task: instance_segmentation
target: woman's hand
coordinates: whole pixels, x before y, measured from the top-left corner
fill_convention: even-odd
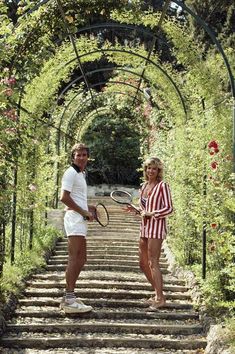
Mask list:
[[[149,218],[153,216],[155,214],[152,212],[148,212],[144,210],[142,210],[140,214],[141,214],[141,217],[144,217]]]
[[[135,208],[130,205],[127,206],[122,208],[123,211],[124,209],[124,211],[129,213],[132,212],[136,214],[137,214],[137,212]]]

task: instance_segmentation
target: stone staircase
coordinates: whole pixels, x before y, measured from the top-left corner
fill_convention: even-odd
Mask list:
[[[138,247],[139,225],[137,217],[122,212],[121,207],[113,203],[109,197],[101,199],[107,205],[110,215],[110,224],[104,229],[95,222],[90,224],[87,242],[88,252],[88,261],[81,274],[76,288],[77,295],[88,305],[92,305],[94,310],[90,313],[73,315],[66,315],[58,309],[65,286],[64,273],[67,256],[65,239],[58,242],[54,254],[50,259],[44,271],[36,274],[29,280],[23,297],[19,299],[19,304],[14,317],[7,325],[7,330],[0,341],[0,352],[8,354],[13,353],[85,353],[105,354],[122,353],[128,354],[147,353],[167,354],[176,353],[203,353],[206,343],[197,313],[193,308],[189,292],[185,285],[184,281],[174,277],[169,271],[166,257],[163,251],[160,259],[164,280],[164,289],[167,300],[166,307],[154,311],[144,302],[154,293],[143,275],[139,270],[138,261]]]

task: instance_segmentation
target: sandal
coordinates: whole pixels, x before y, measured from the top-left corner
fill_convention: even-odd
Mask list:
[[[157,302],[155,298],[151,305],[153,307],[156,309],[160,308],[165,307],[166,303],[166,300],[165,295],[161,300],[157,300]]]
[[[146,303],[150,305],[152,305],[155,301],[155,296],[151,297],[148,299],[143,301]]]

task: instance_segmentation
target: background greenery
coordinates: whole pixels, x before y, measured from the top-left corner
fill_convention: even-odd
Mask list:
[[[233,98],[231,94],[231,82],[222,57],[205,31],[196,21],[178,6],[170,7],[160,29],[156,29],[161,13],[161,2],[141,1],[65,0],[63,4],[65,19],[61,16],[56,1],[49,1],[44,5],[34,8],[38,1],[0,1],[1,20],[0,55],[1,68],[0,97],[0,180],[1,184],[0,201],[0,256],[1,294],[8,294],[13,288],[16,273],[19,278],[41,264],[40,258],[45,246],[49,247],[55,236],[46,225],[48,209],[57,205],[61,175],[68,164],[68,151],[75,141],[82,139],[91,145],[92,157],[89,175],[91,183],[116,183],[136,185],[140,183],[140,165],[147,155],[158,155],[165,163],[165,177],[171,185],[175,213],[170,219],[170,233],[169,242],[179,264],[194,271],[201,283],[205,306],[218,315],[223,312],[231,314],[234,306],[234,225],[233,218],[235,206],[233,195],[232,116]],[[185,3],[204,19],[221,42],[231,68],[234,74],[234,1],[185,1]],[[107,67],[105,73],[96,72],[88,77],[91,86],[100,83],[87,90],[82,78],[75,81],[82,74],[73,47],[65,31],[64,22],[72,35],[84,69],[89,72],[100,66]],[[135,30],[125,29],[96,29],[78,32],[81,27],[110,21],[137,26]],[[207,231],[207,281],[201,279],[202,234],[203,224]],[[154,32],[157,36],[155,43],[142,29]],[[150,88],[150,97],[146,98],[145,90]],[[136,74],[144,74],[144,79],[140,81]],[[135,97],[137,86],[143,91]],[[148,55],[152,63],[146,64],[145,59]],[[36,251],[37,257],[28,257]]]

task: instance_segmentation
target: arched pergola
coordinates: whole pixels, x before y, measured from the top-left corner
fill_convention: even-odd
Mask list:
[[[60,68],[57,68],[56,75],[61,75],[62,87],[58,84],[50,99],[50,110],[37,117],[37,123],[47,127],[53,127],[56,131],[56,143],[57,155],[60,155],[60,148],[63,140],[74,142],[82,129],[82,125],[72,136],[70,127],[80,114],[81,116],[80,123],[82,124],[91,118],[88,106],[92,106],[92,120],[105,107],[99,106],[98,98],[106,93],[100,89],[115,86],[114,94],[125,94],[122,88],[132,90],[127,93],[132,100],[132,108],[146,101],[150,102],[151,98],[146,96],[146,87],[157,96],[158,89],[160,89],[166,101],[170,102],[172,98],[171,91],[176,96],[181,109],[181,115],[187,122],[190,99],[184,91],[184,84],[176,81],[174,75],[177,71],[172,62],[170,70],[158,57],[158,47],[161,43],[169,50],[169,39],[165,39],[164,22],[168,16],[175,16],[168,10],[173,6],[179,6],[188,16],[192,16],[197,23],[206,31],[214,47],[222,58],[230,84],[231,90],[230,95],[233,105],[231,114],[233,121],[233,156],[235,156],[235,86],[233,74],[228,59],[222,46],[212,31],[204,21],[181,1],[177,0],[172,1],[168,0],[164,1],[161,11],[153,13],[156,18],[156,23],[153,27],[135,24],[126,24],[116,21],[110,21],[81,26],[72,32],[62,0],[56,0],[55,3],[61,18],[63,26],[60,37],[55,39],[56,44],[59,51],[64,43],[70,42],[71,57],[65,58]],[[80,51],[77,43],[82,36],[92,36],[99,40],[96,48]],[[10,102],[18,108],[19,115],[25,114],[33,120],[35,116],[24,104],[25,88],[22,84],[19,102]],[[44,0],[39,2],[20,18],[27,18],[44,6],[50,6],[53,0]],[[22,54],[27,46],[27,41],[31,34],[30,32],[13,60],[11,72],[14,72],[17,60]],[[136,78],[136,85],[115,78],[121,73]],[[121,40],[119,32],[125,33],[123,40],[142,43],[144,49],[138,43],[127,49]],[[206,228],[203,226],[203,277],[205,277],[205,254]],[[23,78],[27,71],[26,64],[22,63],[22,73],[18,72],[19,77]],[[68,92],[73,92],[74,87],[78,88],[71,98],[67,99]],[[59,178],[59,162],[58,162],[56,184],[58,190]],[[64,107],[58,119],[55,113],[58,108]],[[151,104],[158,109],[160,107],[157,98]],[[13,209],[13,234],[15,225],[16,211]],[[128,65],[119,63],[117,59],[121,62],[120,57],[125,58],[125,62],[129,60]],[[116,38],[120,39],[119,48],[114,47]],[[67,67],[67,71],[63,78],[61,71]],[[202,108],[205,109],[205,100],[202,96]],[[165,87],[172,87],[169,95]],[[158,75],[162,77],[162,82],[158,83]],[[109,42],[105,47],[105,38],[108,38]],[[142,65],[132,64],[135,60]],[[155,77],[148,71],[150,67]],[[15,174],[15,184],[17,184],[17,174]],[[16,205],[16,192],[13,197]],[[101,74],[101,79],[96,78]],[[58,192],[56,198],[58,203]],[[92,66],[91,70],[88,65]],[[71,108],[74,103],[75,107]],[[96,58],[92,61],[92,57]]]

